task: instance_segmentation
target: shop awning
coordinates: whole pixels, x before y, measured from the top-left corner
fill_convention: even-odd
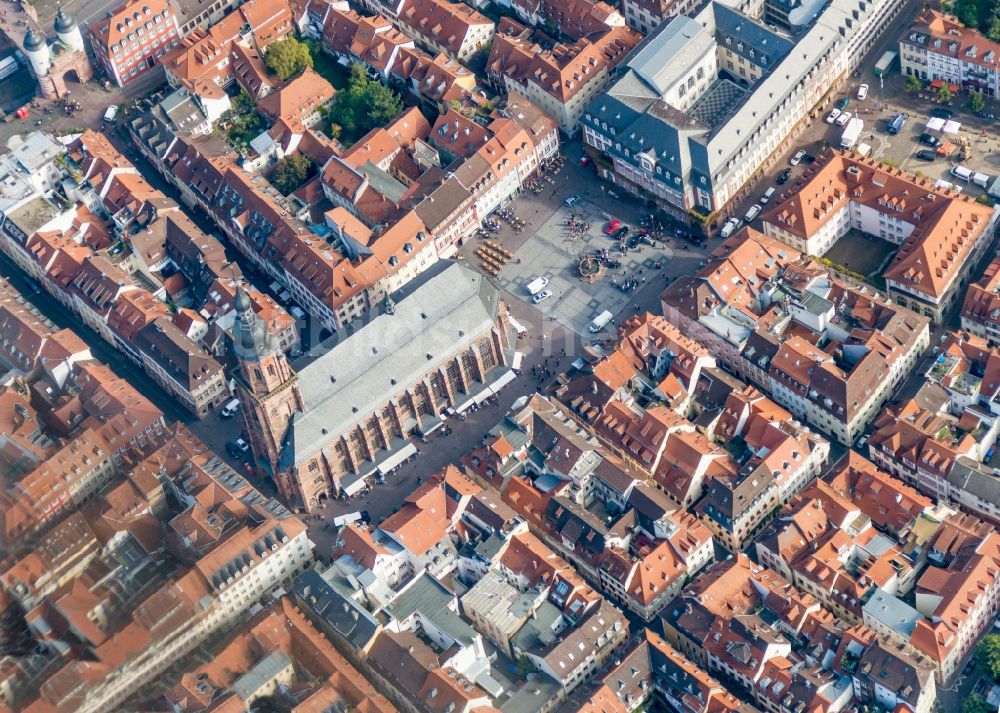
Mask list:
[[[927,121],[926,128],[930,131],[938,131],[942,129],[945,124],[945,119],[938,117],[932,117]]]
[[[512,371],[508,371],[490,385],[489,390],[494,394],[498,393],[503,387],[510,383],[516,378],[516,374]]]
[[[944,85],[944,81],[940,79],[936,79],[932,81],[930,86],[936,90]],[[959,85],[951,83],[948,84],[949,89],[953,94],[958,92],[960,89]]]
[[[442,419],[434,416],[425,415],[421,417],[418,428],[421,434],[425,436],[433,432],[442,427],[443,423]]]
[[[961,126],[961,122],[950,120],[945,123],[943,128],[943,132],[949,134],[957,134]]]
[[[349,473],[340,479],[340,485],[343,491],[348,495],[353,495],[361,491],[366,486],[365,478],[357,473]]]
[[[522,360],[524,356],[522,352],[516,351],[513,358],[512,363],[512,369],[518,370],[521,369]]]
[[[411,442],[407,442],[403,447],[395,452],[390,454],[376,466],[376,470],[383,475],[389,474],[388,472],[411,456],[416,453],[416,446]]]
[[[510,323],[515,329],[519,335],[527,333],[527,329],[524,325],[519,322],[511,315],[509,318]]]

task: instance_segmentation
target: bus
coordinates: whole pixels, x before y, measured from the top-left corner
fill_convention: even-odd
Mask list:
[[[874,67],[874,75],[877,77],[883,77],[889,73],[897,57],[897,52],[889,50],[884,53]]]

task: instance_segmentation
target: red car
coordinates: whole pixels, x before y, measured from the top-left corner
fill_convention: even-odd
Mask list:
[[[621,226],[621,222],[617,220],[612,220],[605,226],[604,231],[606,235],[613,235],[617,229]]]

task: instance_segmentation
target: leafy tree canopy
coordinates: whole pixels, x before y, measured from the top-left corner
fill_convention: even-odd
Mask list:
[[[331,123],[330,134],[347,144],[354,142],[373,128],[383,126],[399,114],[403,108],[402,101],[394,91],[379,81],[370,79],[362,65],[356,63],[352,67],[348,86],[337,93],[328,115]]]
[[[968,104],[969,111],[977,114],[985,109],[986,103],[986,98],[981,92],[971,92]]]
[[[267,70],[277,75],[283,81],[288,79],[302,70],[313,66],[313,59],[307,44],[291,37],[272,43],[267,49],[265,61]]]
[[[963,702],[962,713],[997,713],[980,694],[973,693]]]
[[[313,165],[309,158],[298,154],[293,154],[280,159],[277,163],[270,180],[284,195],[288,195],[302,185],[310,175]]]
[[[977,665],[996,680],[1000,680],[1000,635],[994,634],[989,634],[982,639],[977,646],[975,653]]]

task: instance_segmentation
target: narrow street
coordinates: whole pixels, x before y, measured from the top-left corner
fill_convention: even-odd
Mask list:
[[[105,363],[119,376],[126,379],[164,413],[167,420],[189,422],[195,418],[176,403],[176,399],[150,378],[137,366],[85,325],[48,294],[44,291],[36,292],[24,279],[24,275],[19,268],[0,252],[0,276],[8,279],[21,294],[44,316],[59,328],[69,328],[81,337],[90,348],[94,358]]]

